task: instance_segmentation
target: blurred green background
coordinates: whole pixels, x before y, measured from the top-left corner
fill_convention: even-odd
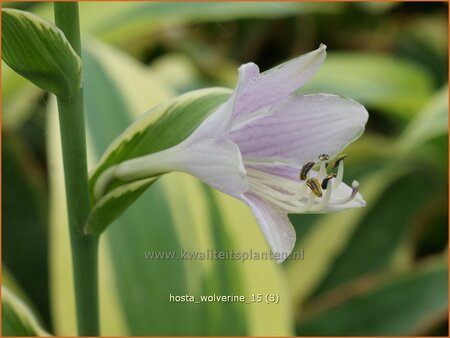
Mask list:
[[[345,181],[359,180],[368,207],[329,215],[290,215],[297,232],[297,250],[304,249],[304,261],[287,261],[279,266],[275,262],[145,261],[144,250],[229,250],[268,249],[248,210],[238,202],[208,188],[187,175],[171,174],[159,181],[109,229],[102,240],[100,279],[103,335],[150,335],[161,334],[184,335],[447,335],[448,299],[448,38],[447,3],[304,3],[80,3],[87,122],[91,169],[108,144],[139,115],[157,103],[187,91],[210,86],[234,87],[238,65],[252,60],[264,70],[325,44],[329,54],[322,68],[300,92],[336,93],[350,97],[365,105],[371,115],[364,136],[347,149]],[[50,96],[11,71],[2,62],[2,231],[3,283],[31,309],[43,329],[58,335],[73,335],[75,329],[71,275],[61,179],[61,163],[54,104]],[[213,294],[279,293],[281,304],[169,304],[168,294]],[[53,21],[51,4],[2,2],[2,6],[29,10]],[[13,324],[4,316],[3,335],[17,335]]]

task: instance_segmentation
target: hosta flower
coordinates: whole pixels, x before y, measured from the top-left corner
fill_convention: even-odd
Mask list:
[[[252,210],[272,250],[279,253],[279,257],[286,258],[294,247],[296,235],[287,215],[291,213],[321,213],[364,206],[364,201],[358,191],[358,183],[354,181],[350,187],[343,182],[344,163],[343,156],[338,156],[341,150],[361,135],[369,115],[363,106],[347,98],[327,94],[305,95],[295,94],[296,90],[306,83],[317,70],[325,58],[325,46],[321,45],[319,49],[260,74],[257,64],[248,63],[239,67],[239,80],[231,97],[205,120],[186,140],[176,146],[159,152],[125,161],[109,169],[98,182],[95,190],[99,195],[111,176],[126,181],[141,179],[158,173],[180,171],[192,174],[213,187],[244,201]]]

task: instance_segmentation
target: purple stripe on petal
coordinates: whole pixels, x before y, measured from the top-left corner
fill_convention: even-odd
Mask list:
[[[280,164],[278,165],[273,165],[257,164],[253,163],[249,165],[246,163],[244,158],[244,163],[247,168],[251,168],[267,173],[287,179],[295,182],[299,182],[299,176],[300,168],[298,167],[287,165]]]
[[[297,95],[291,96],[275,105],[272,109],[271,114],[250,122],[230,132],[229,138],[237,144],[244,158],[283,160],[301,165],[308,160],[317,160],[318,155],[324,153],[334,156],[351,142],[360,136],[368,117],[368,113],[363,106],[352,100],[333,95],[318,94],[305,96]]]

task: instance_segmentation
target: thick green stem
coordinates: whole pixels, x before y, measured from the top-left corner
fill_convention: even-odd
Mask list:
[[[63,156],[66,194],[71,243],[78,327],[79,335],[86,336],[94,336],[99,335],[98,290],[98,271],[97,267],[98,253],[98,237],[90,236],[82,234],[82,228],[90,210],[87,167],[85,125],[83,99],[83,89],[70,98],[57,97]],[[56,25],[63,31],[76,52],[81,58],[81,50],[78,11],[78,2],[56,2],[54,8]]]

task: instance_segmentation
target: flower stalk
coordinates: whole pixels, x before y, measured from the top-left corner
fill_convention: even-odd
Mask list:
[[[88,184],[85,125],[83,99],[83,89],[81,89],[70,97],[57,97],[63,157],[66,194],[71,245],[77,314],[78,334],[82,336],[94,336],[99,335],[98,290],[98,237],[83,235],[82,227],[90,211],[90,204]],[[55,23],[62,30],[76,52],[81,57],[81,49],[78,10],[78,2],[56,2],[54,5]]]

